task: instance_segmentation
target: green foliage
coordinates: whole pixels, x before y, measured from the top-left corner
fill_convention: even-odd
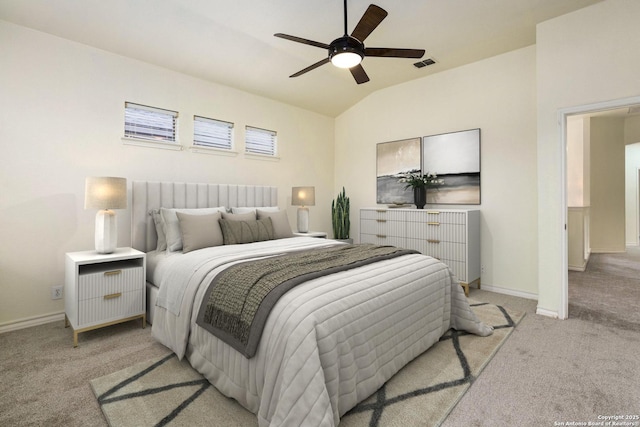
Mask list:
[[[349,199],[346,195],[344,187],[343,186],[342,192],[338,194],[337,199],[332,201],[332,222],[334,237],[336,239],[349,239],[350,223],[349,215],[350,211],[350,203]]]

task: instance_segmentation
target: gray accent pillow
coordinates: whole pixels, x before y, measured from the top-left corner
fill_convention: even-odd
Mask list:
[[[272,223],[274,231],[274,238],[277,239],[293,237],[293,235],[286,211],[284,210],[274,212],[269,210],[264,210],[258,207],[257,212],[257,219],[271,218]]]
[[[219,246],[223,245],[223,237],[219,223],[222,216],[220,212],[203,215],[196,215],[177,212],[181,233],[183,248],[183,253],[187,253],[191,251],[208,247]]]
[[[274,239],[274,231],[270,217],[258,220],[249,220],[245,221],[237,220],[220,219],[219,222],[225,245],[249,243]]]
[[[164,230],[167,242],[167,249],[169,252],[176,251],[180,251],[182,248],[182,241],[178,218],[176,213],[178,212],[196,215],[205,215],[220,212],[226,212],[226,207],[206,208],[184,208],[186,209],[166,208],[162,207],[160,210],[164,224]]]
[[[256,220],[256,212],[254,211],[249,211],[251,212],[239,213],[238,214],[232,213],[223,213],[222,218],[222,219],[234,221],[243,221]]]

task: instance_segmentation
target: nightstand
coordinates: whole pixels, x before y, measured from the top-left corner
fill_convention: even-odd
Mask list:
[[[319,238],[327,238],[327,233],[325,232],[318,232],[310,231],[305,233],[299,232],[293,232],[294,237],[295,236],[312,237]]]
[[[64,288],[65,308],[65,327],[71,326],[73,330],[74,348],[78,346],[78,333],[108,326],[138,318],[142,319],[142,328],[146,325],[146,298],[145,285],[146,277],[145,254],[132,248],[117,248],[112,254],[100,254],[95,251],[88,251],[67,253],[65,259],[65,284]]]

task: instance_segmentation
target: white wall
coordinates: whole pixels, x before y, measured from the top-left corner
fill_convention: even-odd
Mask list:
[[[640,2],[633,0],[608,0],[537,25],[537,111],[538,149],[537,153],[538,175],[538,269],[539,309],[549,314],[561,314],[563,276],[567,274],[563,266],[563,238],[566,213],[563,206],[562,174],[562,147],[557,113],[562,109],[640,95],[640,28],[637,24],[637,18],[640,14]]]
[[[512,292],[530,296],[537,293],[536,143],[535,96],[535,47],[532,46],[489,59],[379,91],[369,96],[336,119],[335,178],[335,192],[344,185],[351,199],[352,233],[356,239],[359,235],[359,208],[376,206],[376,143],[481,127],[481,205],[467,206],[482,209],[481,232],[482,245],[481,256],[485,271],[482,277],[483,285],[499,288],[507,288]]]
[[[220,85],[206,82],[164,69],[0,21],[0,142],[2,149],[0,160],[0,264],[0,326],[27,319],[63,312],[63,300],[50,300],[50,287],[64,282],[64,252],[93,249],[94,212],[83,209],[85,176],[123,176],[130,180],[151,180],[276,185],[279,189],[279,205],[288,209],[290,223],[295,226],[295,208],[290,206],[291,186],[312,185],[316,186],[316,206],[310,207],[311,229],[331,232],[330,206],[333,196],[333,157],[334,119]],[[180,111],[179,140],[185,147],[191,143],[191,116],[198,114],[235,123],[235,141],[241,152],[245,124],[277,130],[280,161],[249,160],[243,156],[229,157],[136,147],[122,144],[124,101],[128,101]],[[130,210],[119,210],[118,214],[119,246],[130,245]]]

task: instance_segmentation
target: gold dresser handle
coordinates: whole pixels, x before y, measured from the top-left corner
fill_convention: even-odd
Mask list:
[[[376,221],[380,223],[385,223],[388,221],[385,219],[377,219]]]
[[[438,243],[438,245],[441,241],[439,240],[427,239],[427,242],[430,243]]]
[[[427,225],[433,225],[438,226],[441,224],[438,222],[427,222]]]
[[[378,234],[377,233],[376,237],[380,238],[384,238],[388,237],[386,235]]]
[[[122,270],[115,270],[111,271],[108,271],[104,273],[104,276],[109,276],[118,275],[122,273]]]
[[[427,211],[427,214],[430,215],[438,215],[442,212],[438,211]]]
[[[122,293],[120,291],[119,293],[115,293],[106,295],[105,294],[103,298],[106,300],[118,298],[118,297],[122,296]]]

